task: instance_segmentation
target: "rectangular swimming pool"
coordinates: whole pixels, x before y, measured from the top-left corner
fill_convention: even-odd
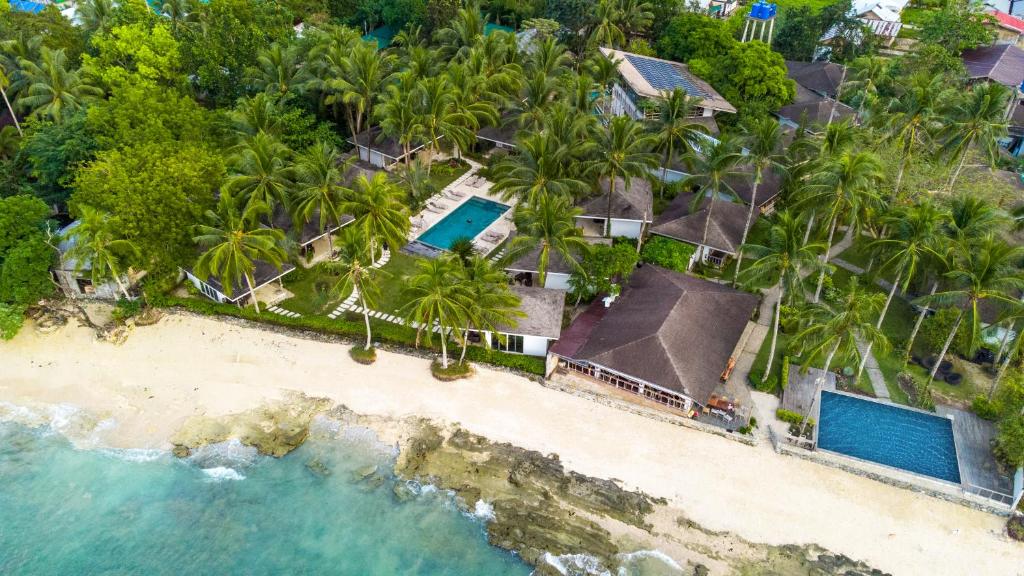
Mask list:
[[[474,195],[417,238],[417,241],[439,249],[448,250],[455,241],[460,238],[466,238],[473,239],[500,217],[508,210],[509,206],[483,198]]]
[[[823,391],[821,395],[820,417],[817,446],[822,449],[959,484],[961,481],[951,421],[947,418],[896,406],[857,398],[849,395]]]

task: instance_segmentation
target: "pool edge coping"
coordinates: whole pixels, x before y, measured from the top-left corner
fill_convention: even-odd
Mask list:
[[[462,199],[438,220],[412,238],[411,241],[418,242],[431,248],[445,252],[451,252],[450,248],[443,248],[422,240],[421,238],[451,215],[462,206],[474,198],[477,198],[507,207],[498,217],[493,220],[477,234],[469,239],[475,243],[495,222],[504,217],[515,208],[514,204],[510,205],[475,193],[470,193],[466,198]]]

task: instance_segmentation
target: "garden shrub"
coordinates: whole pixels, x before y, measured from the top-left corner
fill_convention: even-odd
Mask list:
[[[999,427],[998,433],[994,443],[993,452],[999,460],[1012,469],[1024,466],[1024,415],[1017,415],[1003,420]]]
[[[452,381],[468,377],[472,375],[473,371],[471,364],[467,362],[461,363],[455,360],[450,359],[448,367],[444,368],[439,360],[434,360],[430,367],[432,375],[437,379],[443,381]]]
[[[779,381],[780,388],[783,390],[787,387],[790,370],[790,359],[788,355],[783,355],[782,361],[781,374]]]
[[[990,421],[994,421],[998,419],[1002,410],[1002,406],[996,399],[990,400],[983,394],[977,394],[972,402],[971,409],[977,416]]]
[[[1008,520],[1007,527],[1007,533],[1012,538],[1019,541],[1024,541],[1024,516],[1018,515],[1014,515]]]
[[[669,269],[681,272],[686,272],[692,257],[696,250],[694,246],[659,236],[654,236],[644,246],[642,250],[642,257],[644,261]]]
[[[130,300],[122,298],[117,300],[115,307],[111,314],[113,320],[118,323],[122,323],[128,319],[136,316],[142,311],[142,300]]]
[[[0,303],[0,339],[5,340],[10,340],[14,338],[20,330],[24,322],[24,317],[25,307],[18,305],[12,305]]]
[[[776,414],[776,418],[783,422],[794,425],[799,425],[803,423],[803,415],[799,413],[781,408],[778,408]],[[815,422],[813,418],[808,418],[806,422],[808,426],[813,428]]]
[[[374,347],[366,348],[354,345],[350,349],[349,353],[351,358],[358,363],[366,365],[373,364],[376,359],[376,350]]]
[[[933,315],[925,319],[921,327],[917,341],[921,343],[927,351],[937,354],[941,350],[960,311],[954,308],[940,309]],[[950,352],[961,354],[969,348],[969,327],[967,322],[963,322],[950,346]]]

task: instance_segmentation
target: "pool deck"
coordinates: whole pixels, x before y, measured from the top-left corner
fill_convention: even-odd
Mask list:
[[[515,200],[510,201],[490,192],[493,184],[476,173],[482,168],[480,164],[468,159],[463,159],[471,165],[468,171],[427,201],[425,209],[410,219],[412,225],[409,236],[410,241],[416,240],[429,229],[471,198],[475,196],[510,206],[509,210],[501,217],[497,219],[475,237],[473,242],[479,252],[486,255],[492,252],[515,230],[511,218],[512,210],[516,204]]]
[[[979,488],[1005,494],[1012,493],[1012,482],[1010,478],[999,473],[996,463],[991,453],[990,443],[996,433],[995,426],[971,413],[947,406],[936,406],[936,413],[941,416],[950,417],[952,421],[953,432],[956,445],[962,483],[966,489]]]

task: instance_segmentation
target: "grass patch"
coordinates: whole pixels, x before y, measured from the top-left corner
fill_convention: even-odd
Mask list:
[[[468,362],[462,363],[453,360],[449,360],[449,366],[445,369],[439,360],[436,360],[431,363],[431,374],[437,379],[441,381],[451,381],[466,378],[472,375],[474,371],[472,367]]]
[[[294,296],[278,304],[281,308],[304,315],[325,315],[347,296],[347,294],[335,294],[331,292],[339,279],[339,275],[332,273],[326,262],[321,262],[308,269],[299,267],[283,278],[284,287],[294,294]]]
[[[374,347],[366,348],[359,346],[351,346],[349,353],[351,358],[359,364],[368,365],[373,364],[376,359],[376,351]]]
[[[809,7],[815,12],[819,12],[824,8],[834,3],[834,0],[782,0],[778,2],[779,12],[781,12],[786,9],[795,8]]]
[[[380,293],[378,299],[370,308],[389,314],[398,314],[408,301],[403,294],[406,284],[405,277],[414,272],[420,258],[395,251],[393,251],[389,262],[379,269],[378,277]]]
[[[872,239],[867,237],[862,236],[854,241],[852,245],[837,256],[839,258],[863,269],[866,269],[871,261],[871,255],[869,246]]]

